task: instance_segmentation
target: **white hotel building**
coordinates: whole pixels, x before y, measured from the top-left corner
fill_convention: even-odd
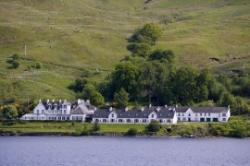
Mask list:
[[[63,102],[62,100],[56,101],[52,100],[42,101],[40,100],[37,106],[33,109],[33,113],[26,114],[21,117],[21,120],[53,120],[62,121],[69,120],[84,121],[93,114],[96,109],[96,107],[92,106],[88,100],[86,101],[78,99],[77,101],[72,103],[65,100]]]
[[[49,101],[39,101],[38,105],[34,108],[33,113],[26,114],[21,117],[21,120],[43,120],[66,121],[86,121],[86,117],[87,118],[93,121],[91,122],[106,123],[135,124],[147,124],[153,121],[158,121],[162,124],[175,124],[178,122],[227,122],[231,116],[230,111],[230,107],[182,107],[174,106],[176,107],[168,106],[153,106],[129,109],[127,108],[122,109],[106,108],[97,108],[90,104],[88,100],[86,101],[78,99],[76,102],[69,102],[65,100],[53,101],[55,100]]]

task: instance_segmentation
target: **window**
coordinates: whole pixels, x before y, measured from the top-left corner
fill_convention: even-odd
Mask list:
[[[95,119],[95,122],[99,122],[99,119]]]
[[[143,119],[143,123],[146,123],[147,121],[147,119]]]
[[[140,121],[137,119],[135,119],[135,123],[138,123]]]
[[[114,114],[111,114],[111,117],[114,117]]]
[[[190,112],[188,116],[191,116]]]
[[[105,124],[107,120],[105,119],[103,119],[103,121]]]
[[[152,113],[151,118],[154,118],[154,114],[153,115]]]
[[[226,118],[223,118],[223,121],[226,121]]]
[[[123,122],[123,120],[121,119],[119,119],[118,122]]]
[[[217,122],[218,122],[218,118],[213,118],[212,121]]]
[[[226,117],[226,113],[223,113],[222,116]]]
[[[178,119],[179,122],[181,120],[179,116]]]
[[[178,116],[180,116],[180,113],[178,113]]]
[[[129,119],[125,120],[129,123],[132,121]]]
[[[171,123],[171,120],[169,119],[166,121],[169,123]]]
[[[115,120],[113,119],[111,119],[111,122],[115,122]]]

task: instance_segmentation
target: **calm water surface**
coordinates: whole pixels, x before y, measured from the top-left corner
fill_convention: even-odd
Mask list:
[[[199,139],[163,138],[121,138],[99,137],[0,137],[0,166],[250,166],[250,139],[235,139],[221,138]]]

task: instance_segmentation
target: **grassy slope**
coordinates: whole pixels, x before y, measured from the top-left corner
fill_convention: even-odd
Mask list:
[[[212,68],[217,72],[224,72],[230,69],[239,69],[250,71],[250,23],[250,4],[248,0],[178,0],[174,1],[170,0],[154,0],[146,5],[143,0],[74,0],[70,1],[64,0],[0,0],[0,98],[14,96],[20,99],[33,98],[73,98],[74,94],[66,88],[75,78],[83,75],[87,71],[91,73],[98,73],[93,76],[93,80],[101,81],[106,74],[128,53],[126,50],[126,38],[137,28],[148,22],[156,22],[161,24],[164,29],[164,35],[156,46],[174,50],[179,58],[181,63],[204,67],[205,66]],[[5,61],[11,54],[16,53],[23,54],[24,43],[26,43],[28,48],[28,53],[26,58],[31,58],[33,61],[21,60],[21,67],[17,70],[13,70],[7,69],[8,65]],[[27,67],[37,62],[43,63],[43,68],[39,70],[27,70]],[[212,57],[220,58],[220,62],[215,62],[208,59]]]

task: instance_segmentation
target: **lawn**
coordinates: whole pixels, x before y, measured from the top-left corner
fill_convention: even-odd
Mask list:
[[[93,125],[89,123],[75,122],[56,122],[46,121],[44,122],[17,122],[13,124],[4,124],[2,121],[0,124],[0,131],[4,132],[25,133],[52,133],[50,134],[57,133],[61,133],[70,134],[83,130],[84,128],[91,129]],[[145,128],[145,125],[124,124],[101,124],[100,127],[100,132],[105,133],[126,133],[129,128],[133,128],[137,129],[138,132],[143,132]]]

